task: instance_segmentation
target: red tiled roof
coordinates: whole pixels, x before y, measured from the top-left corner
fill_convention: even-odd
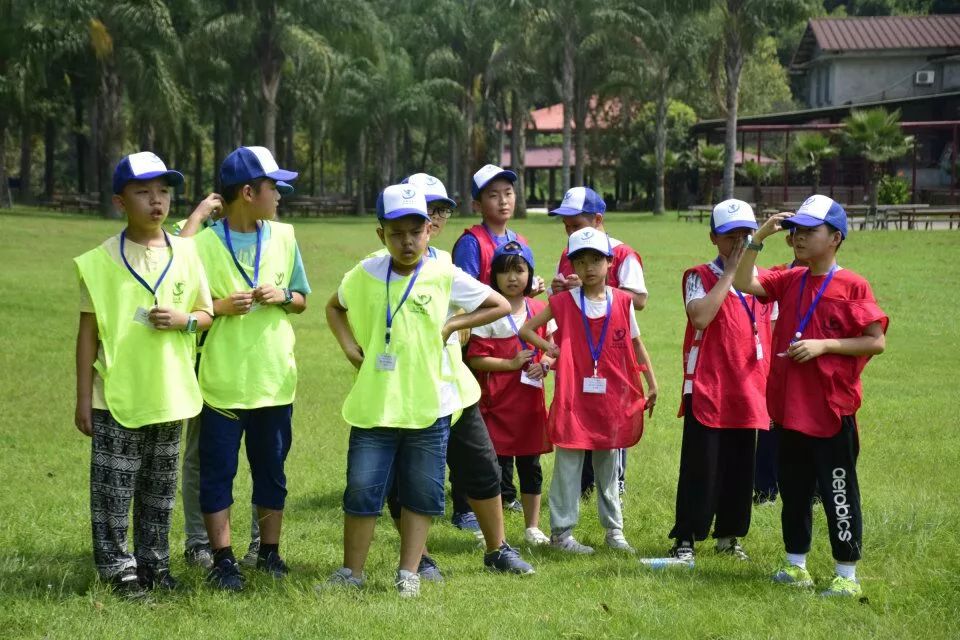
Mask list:
[[[792,63],[795,67],[806,62],[812,57],[813,44],[818,45],[822,50],[832,52],[920,49],[960,48],[960,15],[930,15],[926,16],[903,16],[820,18],[810,19]]]
[[[526,149],[524,158],[526,169],[558,169],[562,167],[562,149],[558,147],[535,147]],[[735,165],[739,166],[744,162],[744,154],[747,160],[758,160],[756,152],[748,150],[744,153],[737,149],[735,156]],[[508,148],[501,153],[500,166],[513,168],[511,164],[511,153]],[[760,154],[759,163],[763,165],[777,163],[778,160]],[[570,162],[571,166],[576,166],[576,157],[575,150],[571,148],[571,155]]]
[[[832,18],[811,19],[809,24],[821,48],[829,51],[960,47],[960,15],[932,15],[928,16],[897,16],[850,18]]]
[[[527,126],[527,130],[535,130],[542,133],[559,132],[563,130],[563,109],[562,102],[554,105],[532,111]],[[598,96],[592,96],[589,102],[588,112],[585,122],[587,130],[595,127],[606,128],[609,121],[616,118],[620,111],[620,103],[618,99],[613,99],[605,102],[594,123],[593,114],[597,112],[598,102]],[[505,131],[509,132],[513,124],[508,122],[505,127]],[[575,124],[571,119],[571,128],[575,130]]]

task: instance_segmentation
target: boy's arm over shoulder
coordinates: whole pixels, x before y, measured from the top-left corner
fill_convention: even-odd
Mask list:
[[[479,243],[475,237],[469,233],[464,233],[456,242],[452,250],[452,255],[453,263],[473,278],[478,278],[480,273],[480,248]]]

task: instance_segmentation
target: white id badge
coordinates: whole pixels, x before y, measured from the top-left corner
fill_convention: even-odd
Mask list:
[[[520,379],[521,383],[532,387],[539,388],[543,388],[543,380],[541,379],[535,380],[530,378],[525,370],[522,370]]]
[[[261,308],[261,304],[257,302],[254,302],[251,306],[248,312],[248,313],[252,313],[256,311]]]
[[[388,353],[382,353],[377,355],[375,369],[378,371],[394,371],[396,367],[396,356]]]
[[[594,376],[592,377],[587,377],[583,379],[583,393],[594,394],[606,394],[606,379]]]
[[[758,361],[762,361],[764,359],[764,355],[762,345],[758,337],[756,343],[756,357]]]
[[[149,321],[149,311],[142,307],[138,307],[133,317],[133,321],[141,324],[149,328],[154,328],[153,324]]]

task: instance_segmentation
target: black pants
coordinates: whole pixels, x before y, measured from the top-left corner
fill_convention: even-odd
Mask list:
[[[752,429],[713,428],[703,425],[693,416],[691,395],[684,398],[685,412],[676,503],[675,525],[669,535],[670,538],[692,542],[706,539],[713,522],[713,537],[745,536],[748,532],[751,519],[756,431]]]
[[[583,466],[581,474],[581,493],[589,489],[593,489],[595,482],[591,451],[585,451]],[[627,461],[627,448],[619,449],[620,455],[620,466],[618,478],[619,486],[622,491],[625,487],[625,476]]]
[[[500,492],[501,471],[493,445],[477,403],[464,409],[459,420],[452,425],[447,446],[447,463],[449,470],[453,508],[453,513],[464,513],[472,510],[467,499],[483,500],[498,497]],[[400,510],[395,496],[396,492],[392,490],[388,493],[387,504],[394,519],[399,518]]]
[[[501,496],[505,504],[517,500],[517,492],[513,485],[512,478],[515,465],[519,481],[521,494],[541,495],[542,491],[542,484],[543,478],[539,455],[531,456],[498,456],[501,472]],[[510,479],[508,484],[507,479],[508,472]]]
[[[761,430],[757,432],[756,460],[755,471],[754,492],[756,497],[764,497],[771,500],[777,499],[778,491],[778,465],[780,430],[775,427],[765,431]]]
[[[781,519],[785,549],[788,553],[803,554],[809,552],[812,538],[812,501],[815,491],[819,488],[828,525],[828,531],[834,559],[841,562],[852,562],[860,559],[862,543],[862,515],[856,465],[859,452],[859,442],[855,416],[843,416],[839,433],[829,438],[817,438],[787,429],[781,429],[780,456],[780,493],[783,504]]]

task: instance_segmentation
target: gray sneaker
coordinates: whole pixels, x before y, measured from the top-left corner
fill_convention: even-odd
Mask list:
[[[365,583],[365,578],[362,574],[358,577],[354,576],[351,570],[344,567],[341,567],[330,576],[326,582],[315,585],[315,591],[320,592],[338,589],[362,589]]]
[[[239,563],[244,566],[254,568],[257,566],[260,546],[260,538],[251,539],[247,552]]]
[[[635,550],[625,538],[622,529],[611,528],[606,531],[605,540],[607,546],[614,550],[630,553],[635,553]]]
[[[210,546],[206,544],[203,544],[185,548],[184,557],[187,564],[200,567],[209,571],[213,566],[213,555]]]
[[[577,541],[569,532],[562,536],[552,535],[550,543],[551,547],[567,553],[586,555],[594,553],[594,549]]]
[[[419,574],[400,569],[397,572],[395,583],[396,587],[401,598],[412,598],[419,597],[420,593],[420,579]]]

